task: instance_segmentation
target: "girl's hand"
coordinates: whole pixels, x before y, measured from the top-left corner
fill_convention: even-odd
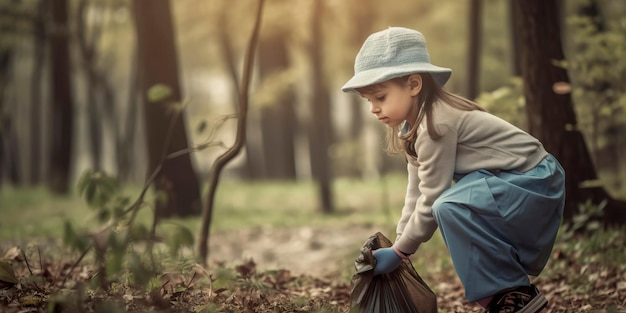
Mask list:
[[[373,251],[372,253],[376,260],[376,265],[374,269],[374,275],[387,274],[392,272],[398,268],[402,261],[408,257],[399,254],[402,252],[397,251],[392,246],[387,248],[381,248]]]

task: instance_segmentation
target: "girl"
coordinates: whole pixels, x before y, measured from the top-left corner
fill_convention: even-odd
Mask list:
[[[564,172],[557,160],[547,152],[539,141],[527,133],[507,122],[486,112],[474,102],[451,93],[442,88],[451,74],[451,69],[431,65],[424,36],[415,30],[398,27],[392,27],[368,36],[356,57],[354,76],[342,87],[342,91],[360,94],[370,102],[372,115],[388,126],[388,153],[405,153],[407,159],[408,183],[404,206],[397,227],[397,237],[393,246],[375,251],[376,264],[374,275],[391,273],[425,241],[429,240],[438,226],[448,248],[458,275],[464,286],[466,298],[487,308],[486,312],[540,312],[547,304],[547,300],[529,280],[529,275],[536,276],[542,271],[550,255],[562,217],[564,202]]]

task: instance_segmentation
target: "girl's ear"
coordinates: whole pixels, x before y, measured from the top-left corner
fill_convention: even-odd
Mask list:
[[[423,84],[422,76],[418,74],[414,74],[409,76],[408,80],[408,84],[410,91],[411,96],[417,96],[420,92],[422,88]]]

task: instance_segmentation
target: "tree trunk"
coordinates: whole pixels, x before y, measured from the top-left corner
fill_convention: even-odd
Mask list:
[[[19,161],[19,153],[16,129],[12,122],[14,119],[7,113],[6,104],[3,97],[0,96],[0,188],[5,182],[16,185],[20,184]],[[11,59],[14,52],[10,49],[0,50],[0,95],[3,95],[8,83],[8,76],[11,69]]]
[[[50,39],[51,81],[51,121],[49,126],[50,144],[49,188],[53,193],[64,194],[69,193],[70,187],[69,177],[71,166],[71,159],[73,143],[73,132],[74,112],[72,94],[72,88],[70,76],[71,71],[69,49],[68,0],[58,0],[52,2],[52,27],[55,31],[51,32]]]
[[[372,27],[371,20],[375,18],[374,4],[373,0],[352,0],[348,5],[352,8],[350,12],[353,20],[352,24],[355,25],[349,39],[352,41],[351,45],[356,47],[360,46],[365,38],[371,33]],[[363,111],[367,106],[360,97],[350,97],[350,118],[351,116],[350,124],[349,141],[355,144],[356,149],[354,157],[359,157],[372,154],[372,152],[367,150],[368,145],[366,144],[368,132],[364,130],[366,126]],[[349,170],[348,175],[355,177],[366,177],[371,171],[371,167],[368,168],[366,160],[361,162],[356,162]],[[379,168],[375,168],[377,173]]]
[[[561,42],[559,8],[556,0],[546,0],[544,1],[517,1],[519,17],[515,28],[520,37],[519,63],[524,81],[524,92],[530,133],[542,141],[547,150],[557,157],[566,171],[566,195],[565,218],[570,219],[577,211],[578,205],[590,199],[597,203],[604,200],[609,200],[605,213],[608,222],[625,222],[624,202],[613,200],[604,188],[579,188],[583,181],[596,179],[597,175],[582,135],[577,128],[577,122],[570,93],[560,94],[553,91],[553,86],[557,83],[570,83],[566,70],[553,64],[554,60],[564,60]]]
[[[97,43],[100,32],[100,25],[96,25],[90,28],[87,24],[87,17],[89,4],[87,0],[81,0],[78,4],[78,8],[76,13],[77,35],[82,61],[82,68],[86,74],[85,94],[87,95],[86,100],[88,139],[89,151],[91,155],[91,168],[95,171],[102,171],[103,142],[102,119],[103,115],[102,108],[102,104],[98,99],[97,94],[100,88],[97,77],[98,75],[96,66],[97,56]],[[89,34],[86,33],[93,28],[94,30]]]
[[[274,99],[271,103],[261,107],[261,131],[263,147],[263,159],[266,172],[266,178],[275,179],[296,179],[294,138],[295,132],[294,122],[296,118],[294,103],[293,88],[285,88],[277,91],[273,94]],[[260,42],[259,53],[259,73],[262,81],[275,79],[289,68],[289,59],[287,46],[285,40],[285,32],[277,31],[267,36]]]
[[[324,213],[330,213],[334,211],[332,196],[332,186],[331,167],[329,155],[329,150],[332,139],[332,128],[330,114],[330,99],[327,88],[324,83],[324,78],[322,56],[322,47],[323,43],[322,32],[322,20],[323,0],[313,1],[312,23],[311,27],[312,37],[309,50],[311,59],[312,79],[311,119],[309,122],[309,150],[313,177],[318,184],[321,209]]]
[[[511,22],[510,26],[510,30],[512,50],[512,75],[519,78],[522,74],[521,72],[519,52],[521,48],[520,37],[520,33],[517,29],[517,25],[519,25],[519,20],[521,17],[520,9],[518,5],[513,1],[508,1],[509,11],[509,15]]]
[[[467,94],[468,99],[474,99],[478,96],[480,85],[480,58],[482,42],[482,35],[481,37],[482,29],[481,24],[482,8],[482,0],[470,0],[469,21],[468,53]]]
[[[133,164],[138,164],[133,160],[137,158],[134,152],[137,126],[139,117],[138,108],[139,104],[137,100],[138,92],[137,63],[137,49],[135,45],[132,51],[131,58],[132,62],[129,68],[129,82],[127,104],[126,106],[127,110],[125,114],[118,114],[115,120],[117,124],[116,131],[116,157],[118,173],[118,177],[121,182],[129,182],[133,177]]]
[[[41,166],[44,158],[42,156],[42,112],[43,108],[42,101],[42,80],[45,63],[46,34],[45,27],[45,18],[48,6],[48,0],[40,0],[36,7],[36,12],[33,21],[33,45],[34,49],[33,64],[33,72],[31,78],[31,86],[32,90],[31,94],[30,115],[30,157],[30,175],[27,179],[30,185],[36,185],[41,183],[43,171]]]
[[[173,103],[180,104],[181,98],[174,33],[169,0],[134,0],[134,10],[137,30],[138,50],[138,72],[144,108],[149,163],[148,170],[149,175],[162,163],[162,167],[155,180],[155,191],[164,193],[167,197],[167,202],[158,201],[155,203],[157,216],[162,217],[197,215],[200,211],[200,189],[198,179],[192,167],[190,155],[185,154],[172,159],[165,160],[165,155],[188,148],[188,142],[183,114],[174,113]],[[158,84],[162,84],[171,88],[171,94],[164,99],[152,102],[148,98],[148,90]]]
[[[20,185],[19,164],[18,148],[17,141],[17,135],[9,118],[0,116],[0,187],[6,182],[16,185]]]

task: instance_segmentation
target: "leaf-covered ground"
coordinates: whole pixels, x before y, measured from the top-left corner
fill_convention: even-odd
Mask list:
[[[0,257],[13,271],[15,283],[0,266],[0,312],[284,312],[348,312],[350,308],[350,254],[341,251],[357,251],[364,239],[374,233],[371,227],[353,227],[341,229],[261,229],[218,234],[213,238],[211,268],[204,269],[192,263],[170,262],[169,270],[153,281],[149,292],[135,286],[124,276],[110,283],[106,292],[91,285],[98,272],[87,258],[75,266],[78,255],[58,253],[60,248],[32,244],[18,249],[10,249],[13,245],[0,243]],[[590,237],[570,237],[559,240],[545,272],[534,280],[550,301],[546,312],[626,312],[626,276],[625,253],[626,235],[623,231],[602,232]],[[424,279],[437,294],[439,312],[481,312],[480,308],[465,301],[463,295],[464,291],[453,270],[448,267],[425,268],[422,261],[414,260],[417,268]]]

